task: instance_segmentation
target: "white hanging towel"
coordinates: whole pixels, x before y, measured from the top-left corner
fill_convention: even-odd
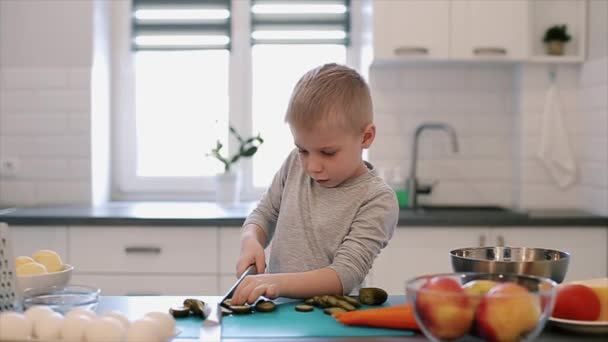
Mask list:
[[[559,98],[559,93],[554,81],[551,83],[546,95],[544,110],[541,123],[540,142],[538,156],[543,164],[545,165],[552,177],[559,187],[566,188],[571,185],[576,181],[577,170],[576,163],[571,148],[569,140],[568,133],[564,124]]]

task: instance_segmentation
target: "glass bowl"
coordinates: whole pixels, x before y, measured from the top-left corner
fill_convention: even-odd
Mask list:
[[[531,341],[540,334],[552,312],[556,295],[557,284],[552,279],[523,275],[487,273],[447,273],[422,276],[409,280],[406,285],[407,301],[412,303],[416,320],[424,335],[432,341],[455,341],[475,337],[490,341]]]
[[[70,285],[66,286],[47,288],[43,290],[33,289],[28,289],[23,292],[23,307],[25,311],[32,306],[47,306],[57,312],[64,314],[75,308],[83,308],[95,311],[99,302],[100,289],[82,285]]]

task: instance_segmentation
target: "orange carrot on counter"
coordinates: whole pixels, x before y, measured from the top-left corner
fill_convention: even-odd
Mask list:
[[[336,320],[345,325],[354,325],[375,327],[397,329],[410,329],[419,330],[418,326],[415,319],[413,308],[411,304],[399,305],[389,307],[385,307],[373,309],[368,309],[337,313],[333,315]]]

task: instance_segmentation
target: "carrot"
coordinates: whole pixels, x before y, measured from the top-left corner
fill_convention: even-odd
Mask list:
[[[398,329],[409,329],[420,330],[414,316],[413,306],[410,304],[405,305],[398,305],[389,307],[385,307],[373,309],[359,310],[347,312],[337,313],[333,315],[336,320],[345,325],[358,325],[376,327]]]

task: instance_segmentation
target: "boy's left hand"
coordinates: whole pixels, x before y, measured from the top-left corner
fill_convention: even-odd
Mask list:
[[[280,288],[281,274],[259,274],[257,275],[251,275],[246,277],[237,288],[231,300],[231,305],[241,305],[245,303],[254,304],[260,296],[263,296],[272,299],[276,298],[280,296]]]

